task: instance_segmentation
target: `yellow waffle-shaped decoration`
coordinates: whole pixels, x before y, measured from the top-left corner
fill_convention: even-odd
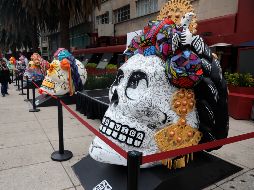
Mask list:
[[[161,20],[165,18],[169,18],[174,21],[177,25],[180,25],[181,18],[187,13],[189,12],[193,12],[194,14],[194,10],[189,0],[169,0],[162,8],[160,11],[160,14],[157,16],[157,20]],[[195,34],[197,32],[196,27],[197,29],[197,21],[196,16],[194,16],[190,24],[189,28],[191,33]]]
[[[173,96],[173,97],[171,105],[172,109],[180,116],[184,116],[193,110],[193,109],[195,105],[195,96],[193,91],[189,89],[190,90],[184,89],[179,89]]]

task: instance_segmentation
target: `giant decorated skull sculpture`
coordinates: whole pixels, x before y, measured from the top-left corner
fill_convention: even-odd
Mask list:
[[[158,21],[150,22],[144,30],[142,35],[136,37],[132,40],[131,44],[125,52],[129,59],[119,68],[117,76],[109,91],[110,105],[106,112],[99,130],[103,134],[112,141],[126,151],[136,150],[141,152],[145,155],[172,150],[189,146],[196,145],[201,142],[206,142],[226,137],[228,133],[227,90],[225,81],[221,74],[221,69],[218,61],[213,57],[209,48],[200,36],[192,34],[188,29],[193,13],[187,13],[181,22],[182,26],[176,25],[173,21],[168,18]],[[89,153],[95,160],[106,163],[121,165],[126,165],[127,161],[108,145],[96,136],[89,148]],[[176,168],[185,166],[186,157],[177,158],[174,167]],[[173,158],[167,159],[167,165],[171,167]],[[147,167],[157,164],[159,162],[154,162],[142,166]]]
[[[65,94],[73,95],[75,91],[82,90],[82,89],[87,77],[87,73],[86,70],[81,62],[73,57],[68,51],[62,48],[60,48],[55,54],[54,56],[55,58],[50,65],[48,71],[47,69],[47,74],[44,79],[40,88],[41,93],[46,92],[53,95],[67,95]]]

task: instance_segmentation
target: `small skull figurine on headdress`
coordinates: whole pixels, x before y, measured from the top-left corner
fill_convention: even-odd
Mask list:
[[[227,90],[225,81],[222,76],[220,65],[217,59],[213,57],[209,48],[200,36],[192,34],[189,29],[193,13],[185,13],[178,25],[170,18],[149,22],[143,31],[143,34],[134,38],[125,53],[129,59],[119,68],[117,76],[109,91],[110,103],[108,110],[106,112],[99,130],[103,134],[126,151],[136,150],[141,152],[145,155],[172,150],[227,137],[228,131]],[[98,161],[108,163],[122,165],[126,165],[126,160],[100,139],[96,137],[90,146],[89,152],[92,158]],[[186,155],[176,159],[172,158],[162,161],[170,167],[178,168],[184,167],[186,159],[190,155]],[[160,163],[150,163],[142,166],[147,167]]]
[[[74,58],[74,57],[70,52],[63,48],[59,48],[54,55],[54,59],[50,65],[48,71],[47,69],[47,74],[44,79],[40,88],[40,91],[45,92],[45,91],[50,94],[55,95],[65,95],[69,93],[70,97],[71,96],[73,95],[75,91],[82,90],[82,89],[87,77],[87,73],[86,70],[81,62]]]

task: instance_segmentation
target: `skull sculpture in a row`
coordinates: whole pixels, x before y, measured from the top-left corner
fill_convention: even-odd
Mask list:
[[[87,78],[87,74],[86,70],[81,62],[73,57],[66,49],[60,48],[54,55],[54,59],[50,65],[48,71],[47,69],[47,74],[44,79],[40,88],[41,93],[46,92],[53,95],[67,95],[65,94],[73,95],[75,91],[82,90],[84,84]]]
[[[141,152],[145,155],[181,148],[226,137],[228,132],[227,95],[227,90],[224,79],[221,74],[221,69],[218,61],[213,57],[209,48],[200,36],[194,36],[189,32],[187,27],[178,26],[170,19],[150,22],[144,30],[142,35],[136,37],[132,40],[131,44],[125,52],[129,59],[119,68],[117,76],[109,91],[110,105],[106,112],[99,130],[103,134],[116,144],[126,151],[136,150]],[[89,148],[89,153],[95,160],[106,163],[121,165],[127,165],[126,159],[121,156],[107,144],[96,136]],[[188,18],[194,13],[187,13],[182,21],[184,26],[188,26]],[[150,163],[142,166],[144,167],[151,166],[159,163]]]

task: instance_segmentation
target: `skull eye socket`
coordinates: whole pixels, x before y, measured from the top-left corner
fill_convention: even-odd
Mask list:
[[[125,93],[128,98],[133,100],[138,98],[147,87],[148,89],[148,81],[147,76],[144,72],[140,71],[137,71],[132,73],[128,81]]]
[[[119,85],[121,81],[124,77],[124,74],[122,70],[120,69],[119,68],[118,73],[110,89],[110,90],[113,95],[114,91],[114,87]]]
[[[119,70],[115,80],[113,84],[114,85],[119,85],[121,81],[124,77],[124,74],[122,70]]]

